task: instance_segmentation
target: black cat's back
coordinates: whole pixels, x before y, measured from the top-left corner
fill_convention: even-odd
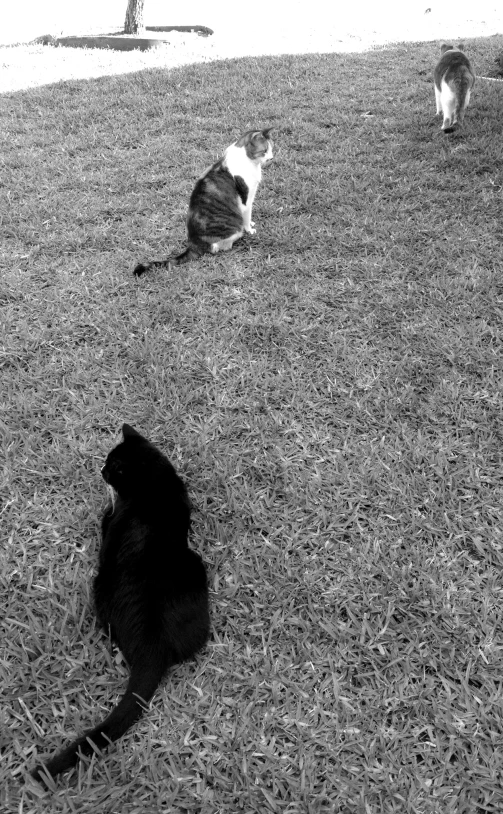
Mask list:
[[[123,427],[123,441],[110,452],[102,472],[104,479],[114,489],[115,499],[102,518],[102,537],[98,572],[94,582],[94,600],[99,621],[120,647],[129,665],[130,677],[125,693],[117,705],[103,722],[80,737],[42,767],[38,765],[32,775],[41,780],[46,772],[53,777],[76,765],[81,755],[89,755],[121,737],[142,714],[144,703],[148,703],[170,667],[193,657],[206,644],[210,625],[206,568],[199,554],[188,547],[191,507],[186,488],[166,456],[126,423]]]
[[[103,543],[100,555],[100,568],[94,582],[94,599],[98,619],[104,628],[109,626],[113,637],[122,649],[128,663],[132,664],[137,646],[137,638],[141,631],[142,643],[150,639],[168,641],[162,635],[163,630],[169,629],[171,634],[167,645],[170,659],[175,663],[187,659],[206,642],[209,624],[206,570],[201,557],[186,544],[190,521],[190,507],[186,493],[181,492],[179,505],[174,509],[171,502],[169,524],[165,523],[163,516],[166,506],[157,517],[154,508],[147,522],[139,512],[139,507],[118,498],[113,516],[103,520]],[[172,545],[167,551],[163,546],[163,537],[170,535]],[[133,628],[138,632],[134,638],[130,635]],[[183,623],[183,631],[178,629]]]

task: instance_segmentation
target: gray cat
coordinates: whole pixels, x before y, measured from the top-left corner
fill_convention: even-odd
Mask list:
[[[437,115],[443,113],[443,120],[442,129],[446,133],[452,132],[456,124],[461,124],[463,120],[465,111],[469,103],[471,91],[475,81],[475,76],[469,60],[463,52],[463,45],[455,46],[444,43],[441,47],[441,57],[434,71],[436,110]]]

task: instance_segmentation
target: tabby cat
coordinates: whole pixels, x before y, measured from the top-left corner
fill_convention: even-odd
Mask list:
[[[437,115],[443,113],[443,120],[442,129],[446,133],[452,132],[456,124],[461,125],[464,117],[465,110],[469,103],[471,91],[475,81],[475,76],[469,60],[463,52],[463,45],[456,46],[444,44],[441,47],[441,57],[434,71],[436,110]]]
[[[98,620],[120,647],[130,667],[130,678],[122,699],[104,721],[77,739],[43,766],[37,766],[31,775],[42,781],[47,773],[54,777],[76,765],[80,757],[107,748],[110,743],[117,740],[137,721],[170,667],[194,656],[207,640],[209,631],[209,613],[206,569],[200,556],[188,547],[191,507],[185,486],[166,456],[129,425],[123,424],[123,441],[110,452],[102,471],[103,478],[113,489],[114,497],[102,520],[102,538],[98,572],[94,582],[94,596]]]
[[[234,242],[243,236],[244,232],[255,234],[254,223],[251,219],[253,202],[262,176],[262,166],[273,158],[273,142],[270,136],[271,128],[263,130],[252,130],[247,132],[225,150],[224,155],[199,178],[191,195],[187,219],[188,245],[186,250],[177,256],[160,261],[153,261],[135,266],[134,274],[138,276],[155,267],[168,268],[194,260],[208,252],[214,253],[231,249]]]

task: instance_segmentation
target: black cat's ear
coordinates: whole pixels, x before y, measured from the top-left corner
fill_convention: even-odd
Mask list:
[[[139,433],[136,430],[126,423],[124,423],[122,427],[122,431],[124,439],[125,439],[129,437],[141,437]]]
[[[273,129],[274,128],[270,127],[263,130],[262,131],[262,135],[267,139],[269,139],[270,134]]]

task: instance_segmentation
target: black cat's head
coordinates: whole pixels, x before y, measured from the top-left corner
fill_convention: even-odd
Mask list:
[[[156,494],[166,488],[173,479],[179,480],[167,457],[149,441],[128,424],[122,426],[123,441],[111,450],[102,469],[102,475],[105,481],[123,498],[130,498],[136,495]]]

